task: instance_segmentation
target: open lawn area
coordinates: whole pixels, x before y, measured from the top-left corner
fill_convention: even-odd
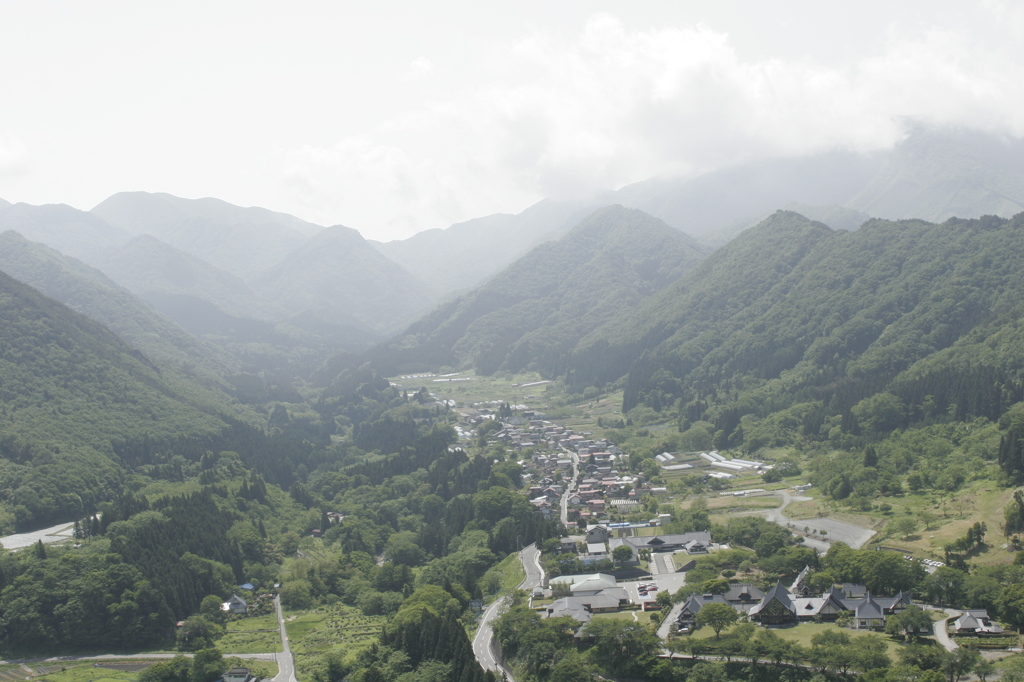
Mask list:
[[[752,510],[765,509],[774,509],[778,507],[780,503],[779,497],[775,496],[741,497],[729,496],[725,497],[708,498],[707,503],[708,510],[712,510],[716,513],[732,513]]]
[[[651,615],[658,612],[650,611],[630,610],[611,613],[607,613],[593,614],[592,619],[615,619],[633,623],[635,614],[637,622],[646,625],[651,623]]]
[[[840,627],[832,623],[819,623],[805,622],[794,626],[773,628],[774,632],[783,638],[797,643],[806,648],[810,648],[812,637],[818,633],[828,631],[839,631],[844,632],[852,638],[865,637],[875,637],[886,641],[888,648],[888,654],[895,659],[902,644],[892,638],[880,633],[864,630],[856,630]],[[704,627],[692,633],[689,637],[698,638],[714,638],[714,631],[709,627]],[[932,641],[929,637],[923,641]],[[723,634],[727,634],[727,629]]]
[[[876,542],[912,552],[915,556],[941,559],[944,546],[965,535],[969,527],[979,521],[988,524],[987,547],[970,561],[980,565],[987,565],[1012,562],[1014,554],[999,548],[1004,543],[998,528],[1003,517],[1003,510],[1013,496],[1013,489],[999,488],[990,481],[979,481],[954,493],[931,491],[882,499],[879,503],[889,503],[892,508],[890,519],[905,515],[909,511],[918,518],[922,515],[930,515],[934,519],[928,529],[922,525],[915,533],[906,538],[894,536],[886,538],[879,537]]]

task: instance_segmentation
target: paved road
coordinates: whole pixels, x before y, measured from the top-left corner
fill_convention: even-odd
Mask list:
[[[528,590],[543,586],[544,580],[544,572],[540,563],[540,557],[541,553],[534,543],[524,548],[520,553],[520,559],[525,571],[526,576],[519,586],[519,589]]]
[[[40,539],[45,544],[49,544],[66,541],[72,538],[73,524],[64,523],[44,529],[25,533],[11,535],[0,538],[0,546],[9,550],[21,549],[36,544]]]
[[[576,486],[579,473],[579,458],[576,452],[563,448],[569,455],[573,463],[572,473],[572,477],[565,489],[560,499],[560,518],[563,525],[568,527],[568,508],[567,510],[568,499]]]
[[[279,595],[275,597],[275,603],[282,644],[283,652],[277,656],[279,671],[278,675],[273,678],[273,682],[298,682],[295,676],[294,661],[290,649],[289,640],[287,634]]]
[[[950,618],[955,618],[960,616],[962,612],[958,610],[949,608],[941,609],[934,607],[927,610],[943,611],[948,617],[933,623],[933,631],[936,641],[940,644],[948,651],[953,651],[960,646],[951,640],[948,634],[948,627],[947,623]]]
[[[793,527],[801,529],[808,526],[815,529],[825,530],[829,539],[825,541],[805,537],[804,545],[810,547],[822,554],[828,550],[833,542],[843,542],[858,550],[875,535],[875,531],[848,523],[828,518],[820,518],[801,520],[794,520],[784,515],[785,508],[794,500],[806,500],[812,498],[791,496],[787,490],[776,491],[783,498],[778,508],[754,513],[763,513],[768,520],[782,526],[788,527],[791,523]]]
[[[503,597],[491,604],[484,612],[472,644],[475,657],[482,667],[486,670],[492,670],[503,674],[509,682],[514,682],[511,672],[500,662],[494,647],[493,631],[492,624],[509,600]],[[519,584],[518,589],[531,590],[543,584],[544,574],[539,562],[540,552],[534,543],[519,552],[519,557],[525,572],[525,579]],[[285,682],[276,679],[275,682]]]

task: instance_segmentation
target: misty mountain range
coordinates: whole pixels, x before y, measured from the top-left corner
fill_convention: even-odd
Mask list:
[[[1008,217],[1024,210],[1024,143],[965,130],[920,130],[886,153],[864,154],[836,151],[798,158],[759,161],[682,180],[654,178],[587,200],[544,200],[515,215],[495,214],[386,243],[367,240],[348,226],[323,227],[262,208],[241,208],[216,199],[187,200],[165,194],[117,193],[88,212],[61,205],[0,204],[0,269],[113,329],[131,345],[154,359],[212,374],[301,363],[314,365],[336,351],[360,352],[393,336],[388,348],[413,348],[441,364],[476,363],[482,368],[526,366],[518,359],[566,349],[609,319],[610,311],[632,306],[665,287],[711,252],[781,208],[841,230],[854,230],[869,218],[942,220],[991,214]]]

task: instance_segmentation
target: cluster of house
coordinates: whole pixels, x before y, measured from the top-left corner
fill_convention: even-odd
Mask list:
[[[711,550],[712,540],[709,532],[702,531],[679,534],[669,534],[649,536],[634,536],[632,527],[610,528],[600,524],[588,528],[586,535],[576,535],[560,538],[560,550],[564,553],[580,553],[580,548],[585,545],[586,549],[583,559],[593,559],[608,558],[620,546],[628,546],[632,554],[631,562],[636,563],[639,559],[639,551],[646,550],[652,552],[685,552],[692,555],[707,554]]]
[[[616,612],[629,603],[627,591],[623,587],[618,587],[615,577],[609,574],[596,573],[591,574],[559,576],[550,580],[550,586],[555,590],[559,586],[568,590],[569,595],[556,599],[545,608],[545,617],[552,618],[569,616],[582,624],[589,622],[593,613]]]
[[[841,613],[848,612],[852,615],[851,626],[857,629],[883,629],[887,617],[900,612],[912,603],[911,594],[901,592],[893,597],[880,597],[871,595],[864,585],[848,584],[832,587],[821,596],[811,596],[797,584],[788,588],[779,583],[766,593],[751,584],[735,584],[725,594],[693,594],[683,605],[676,621],[680,631],[689,631],[694,627],[698,613],[704,606],[714,603],[726,604],[747,615],[750,620],[765,625],[785,625],[811,620],[835,621]]]

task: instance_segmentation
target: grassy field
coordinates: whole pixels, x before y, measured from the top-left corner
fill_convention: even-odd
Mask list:
[[[795,642],[806,648],[810,648],[812,637],[819,632],[832,631],[839,631],[844,632],[852,638],[865,637],[879,638],[885,641],[888,647],[888,654],[895,660],[902,645],[890,637],[871,631],[842,628],[832,623],[815,623],[805,622],[791,627],[773,628],[774,632],[782,638]],[[705,627],[693,632],[690,637],[701,639],[714,638],[714,631],[709,627]],[[729,632],[724,630],[723,634]]]
[[[506,594],[517,588],[520,583],[525,579],[525,572],[519,559],[518,553],[513,553],[487,571],[481,579],[479,583],[489,603],[500,594]]]
[[[364,616],[359,609],[341,604],[322,606],[310,611],[286,612],[286,629],[299,673],[307,673],[310,667],[320,655],[332,651],[342,652],[347,658],[375,642],[386,619],[382,616]]]
[[[707,507],[709,511],[713,511],[717,513],[731,513],[761,509],[775,509],[781,504],[781,500],[776,496],[744,497],[730,497],[716,497],[707,499]]]
[[[326,650],[342,644],[346,649],[354,647],[360,648],[375,641],[385,620],[384,616],[365,616],[356,608],[340,604],[324,606],[308,612],[290,613],[286,628],[291,644],[292,651],[300,653]]]
[[[217,642],[217,646],[222,652],[239,654],[244,653],[276,653],[282,650],[275,613],[262,616],[243,619],[227,623],[227,633]]]
[[[592,619],[612,619],[621,620],[629,622],[634,622],[634,613],[638,622],[645,625],[651,624],[651,615],[658,612],[650,611],[630,610],[611,613],[607,613],[593,614]]]

